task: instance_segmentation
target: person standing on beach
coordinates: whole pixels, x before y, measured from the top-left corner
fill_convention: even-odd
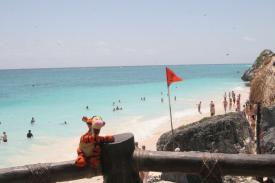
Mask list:
[[[226,114],[227,111],[227,107],[228,103],[226,99],[227,98],[224,98],[223,104],[224,106],[224,110]]]
[[[235,105],[236,99],[236,97],[234,91],[232,91],[232,97],[234,105]]]
[[[229,101],[229,109],[231,112],[232,108],[232,98],[230,96]]]
[[[211,101],[210,106],[210,112],[211,116],[214,116],[215,114],[215,105],[213,101]]]
[[[237,98],[241,104],[241,93],[240,95],[239,93]]]
[[[201,100],[198,105],[197,103],[198,111],[201,115],[201,102],[202,104]]]
[[[6,132],[3,132],[3,134],[0,139],[4,142],[7,142],[8,141]]]
[[[240,112],[241,109],[240,104],[240,93],[237,98],[236,104],[237,103],[236,111]]]

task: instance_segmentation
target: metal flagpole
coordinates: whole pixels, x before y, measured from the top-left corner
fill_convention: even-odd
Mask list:
[[[171,128],[172,136],[173,148],[173,152],[174,150],[174,133],[173,129],[172,116],[171,106],[170,97],[170,90],[169,85],[167,85],[168,91],[168,96],[169,104],[170,118]]]

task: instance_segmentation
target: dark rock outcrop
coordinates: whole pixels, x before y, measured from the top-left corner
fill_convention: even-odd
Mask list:
[[[252,66],[247,70],[245,72],[241,78],[244,81],[250,81],[254,78],[255,74],[256,73],[258,68],[260,68],[263,63],[271,57],[275,55],[274,54],[271,50],[266,49],[264,50],[263,50],[257,58]]]
[[[261,120],[260,124],[261,130],[261,135],[262,139],[260,139],[261,149],[262,153],[269,154],[275,154],[275,105],[267,107],[263,107],[261,110]],[[274,177],[270,177],[269,179],[270,183],[271,181],[275,182],[275,178]]]
[[[251,134],[248,122],[243,114],[241,113],[229,113],[225,115],[220,115],[212,117],[203,118],[203,119],[199,121],[186,126],[180,127],[174,131],[175,134],[174,141],[170,131],[164,134],[158,139],[157,146],[157,151],[173,151],[173,140],[177,146],[183,151],[200,151],[227,153],[240,153],[240,148],[244,148],[244,139],[251,138]]]
[[[240,112],[241,113],[229,113],[225,115],[221,115],[217,116],[204,118],[199,121],[186,126],[180,127],[174,131],[174,137],[173,139],[170,131],[164,134],[158,139],[157,146],[157,151],[173,151],[173,141],[181,150],[182,151],[195,151],[208,152],[231,153],[236,153],[245,152],[250,153],[250,148],[248,148],[246,141],[250,141],[252,136],[249,126],[249,124],[244,115]],[[175,181],[176,177],[179,178],[184,179],[185,174],[179,174],[163,173],[161,177],[165,180]],[[192,175],[187,175],[185,183],[194,183],[201,182],[200,177]]]
[[[263,138],[261,142],[262,142],[263,150],[266,153],[271,154],[275,154],[275,105],[267,107],[263,107],[261,111],[262,115],[261,122],[261,129]]]

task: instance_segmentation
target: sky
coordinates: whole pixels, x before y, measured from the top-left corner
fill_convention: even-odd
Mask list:
[[[70,67],[119,66],[152,65],[205,64],[217,64],[252,63],[263,49],[270,49],[275,51],[275,0],[269,0],[168,0],[140,0],[136,1],[126,0],[51,0],[44,1],[40,0],[0,0],[0,69]]]

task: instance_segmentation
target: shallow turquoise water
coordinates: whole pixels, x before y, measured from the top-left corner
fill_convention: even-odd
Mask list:
[[[119,125],[127,131],[137,132],[137,134],[146,135],[142,133],[138,133],[150,123],[154,123],[154,119],[169,115],[166,95],[167,91],[165,79],[165,66],[143,66],[141,67],[111,67],[89,68],[49,69],[5,70],[0,70],[0,120],[2,123],[0,126],[0,132],[6,131],[8,135],[9,141],[7,145],[0,144],[0,167],[12,166],[5,161],[4,157],[10,157],[18,153],[23,153],[30,150],[31,146],[35,144],[45,144],[49,146],[46,139],[49,138],[54,139],[71,137],[80,135],[85,127],[81,121],[82,115],[101,115],[107,123],[109,131]],[[195,109],[199,100],[209,101],[223,96],[224,92],[239,87],[243,87],[244,83],[240,79],[241,75],[250,65],[238,64],[236,65],[183,65],[170,67],[180,76],[184,78],[184,81],[176,83],[171,86],[172,107],[173,112],[187,112],[191,109]],[[26,134],[29,129],[33,131],[35,138],[31,141],[26,140]],[[131,119],[137,119],[142,122],[140,128],[136,129],[132,124]],[[123,107],[122,111],[113,112],[113,101],[117,105]],[[36,121],[34,125],[29,124],[32,117],[35,117]],[[140,97],[146,97],[146,102],[141,102]],[[65,121],[69,123],[65,126],[61,124]],[[177,101],[172,100],[174,96],[177,96]],[[164,103],[160,102],[162,96],[164,99]],[[89,110],[84,109],[88,104]],[[122,103],[117,103],[119,99]]]

